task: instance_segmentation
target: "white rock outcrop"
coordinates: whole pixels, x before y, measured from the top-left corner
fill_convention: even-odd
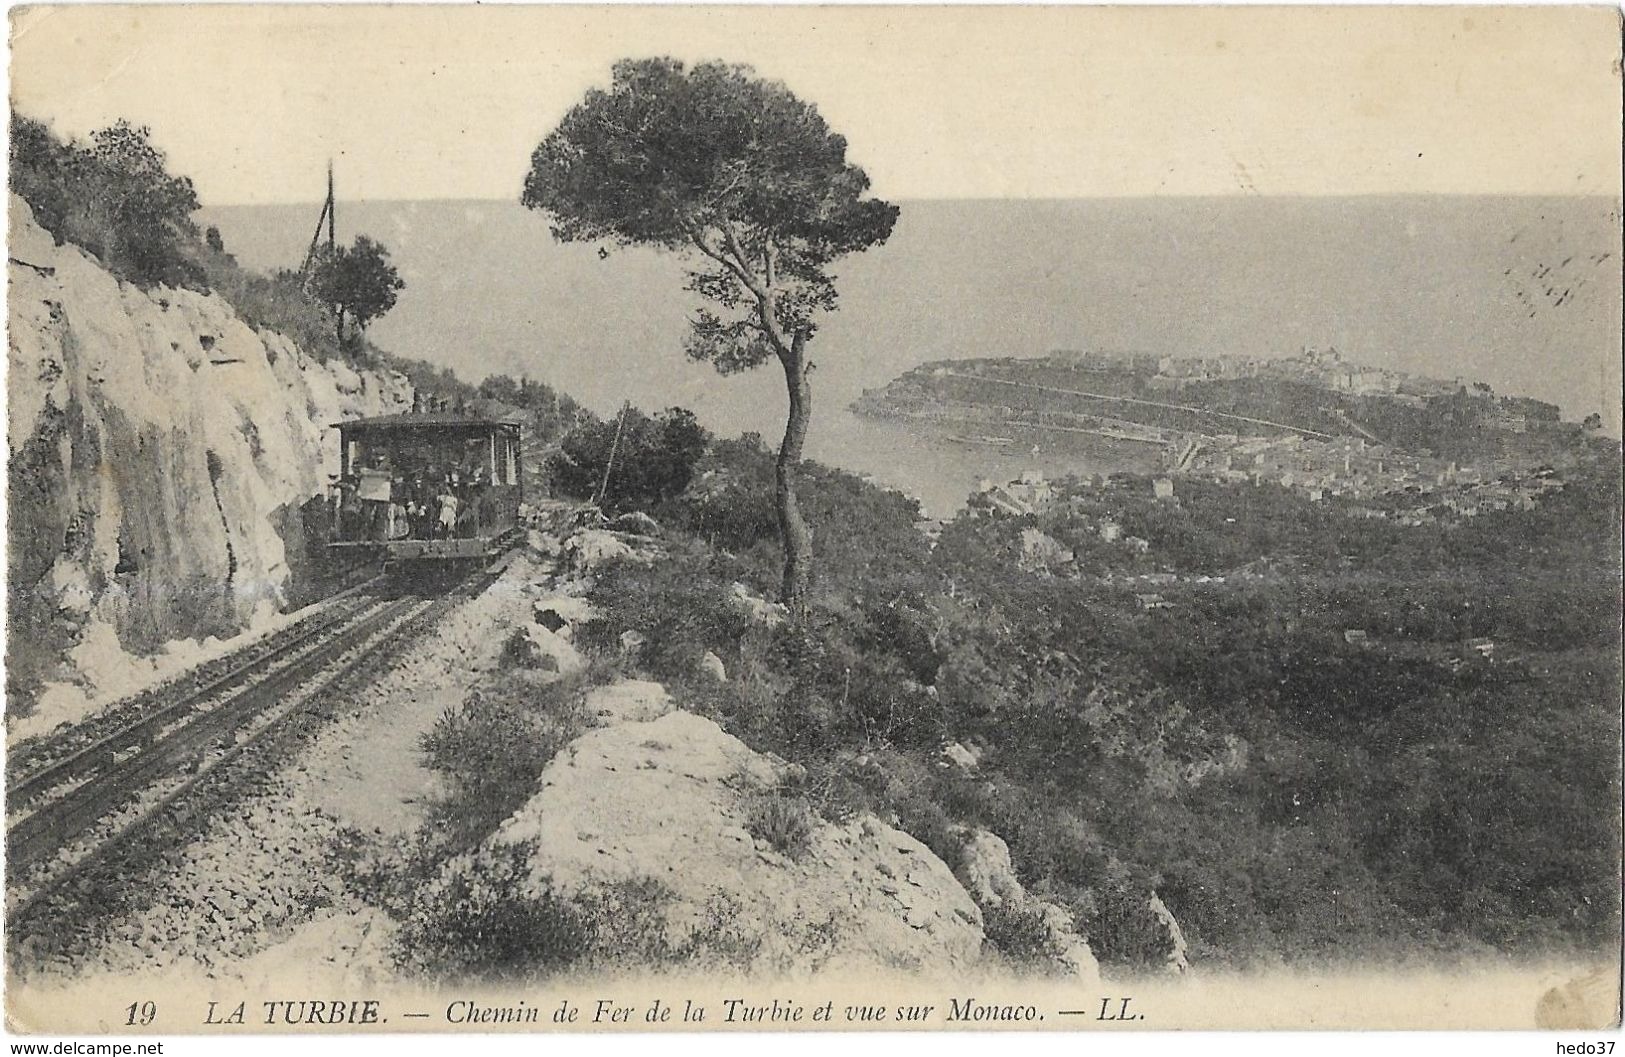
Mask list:
[[[1021,552],[1018,564],[1021,569],[1030,572],[1050,572],[1074,561],[1074,552],[1038,529],[1029,527],[1022,530],[1020,538]]]
[[[612,684],[595,688],[586,695],[583,704],[584,711],[599,725],[608,726],[620,723],[641,723],[653,721],[670,712],[675,705],[663,684],[651,681],[627,679]]]
[[[117,279],[73,244],[59,245],[35,223],[26,202],[10,197],[8,390],[11,508],[9,539],[13,688],[61,683],[33,726],[68,713],[137,676],[127,655],[152,653],[169,641],[229,635],[280,606],[303,547],[303,504],[324,492],[339,456],[331,422],[410,406],[411,388],[405,377],[316,362],[280,333],[253,330],[217,295],[161,287],[146,291]]]
[[[760,805],[789,777],[786,764],[753,751],[709,720],[671,707],[658,684],[625,684],[600,690],[586,704],[610,724],[588,732],[567,746],[544,771],[539,792],[494,834],[492,845],[529,844],[532,884],[572,897],[588,896],[614,883],[653,880],[666,892],[657,909],[674,944],[716,925],[717,907],[727,907],[725,928],[752,952],[748,969],[797,974],[834,966],[924,970],[948,974],[979,959],[983,940],[980,911],[945,864],[914,838],[867,815],[837,826],[807,812],[799,849],[778,848],[758,834]]]
[[[1072,916],[1065,908],[1033,897],[1017,878],[1008,847],[1003,839],[985,829],[972,829],[965,834],[956,875],[981,908],[1006,907],[1037,915],[1057,969],[1090,987],[1098,986],[1101,978],[1098,962],[1086,941],[1077,934]]]
[[[712,651],[706,651],[698,663],[698,671],[719,683],[724,683],[728,680],[726,666],[720,657]]]
[[[659,553],[658,544],[641,535],[598,528],[585,528],[576,532],[563,542],[562,549],[563,555],[577,575],[586,576],[615,561],[624,560],[647,564],[652,562]]]
[[[1191,968],[1187,955],[1188,942],[1176,918],[1157,893],[1153,891],[1148,901],[1148,908],[1166,930],[1169,949],[1165,962],[1165,967],[1170,973],[1181,974],[1189,972]]]
[[[521,627],[516,633],[522,639],[526,655],[526,666],[562,676],[572,675],[585,669],[587,665],[586,659],[575,648],[569,639],[538,624],[532,623]]]

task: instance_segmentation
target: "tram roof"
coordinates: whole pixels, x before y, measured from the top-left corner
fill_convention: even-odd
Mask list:
[[[517,419],[497,419],[441,412],[421,412],[417,413],[400,413],[338,422],[331,424],[342,431],[358,430],[435,429],[455,428],[478,429],[513,429],[522,425]]]

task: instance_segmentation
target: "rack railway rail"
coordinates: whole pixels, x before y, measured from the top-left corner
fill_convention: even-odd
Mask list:
[[[184,833],[164,833],[166,826],[188,827],[206,815],[209,802],[274,764],[282,736],[318,726],[332,711],[333,697],[353,676],[401,649],[457,602],[483,590],[495,577],[499,564],[494,562],[440,592],[412,592],[380,576],[328,600],[319,612],[209,666],[195,677],[176,680],[119,709],[68,731],[30,753],[11,785],[7,839],[7,918],[12,930],[64,896],[76,903],[96,894],[95,874],[104,866],[127,867],[129,860]],[[244,756],[265,756],[252,764]]]
[[[42,793],[88,769],[98,766],[101,754],[113,755],[150,740],[149,733],[194,705],[199,698],[239,687],[264,672],[267,666],[296,652],[298,648],[337,628],[367,602],[367,592],[381,590],[386,580],[380,575],[325,599],[300,619],[224,655],[212,659],[138,693],[66,729],[32,739],[10,755],[7,768],[8,812],[15,813],[20,805],[32,803]]]

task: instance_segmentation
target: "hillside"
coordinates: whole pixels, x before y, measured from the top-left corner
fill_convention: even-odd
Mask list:
[[[577,645],[614,653],[642,677],[664,680],[681,707],[714,717],[731,733],[806,767],[805,797],[826,818],[868,810],[914,834],[951,865],[966,854],[968,831],[982,826],[1005,840],[1022,883],[1071,912],[1107,971],[1157,966],[1178,954],[1203,965],[1434,963],[1495,954],[1518,959],[1606,948],[1618,925],[1617,817],[1594,806],[1617,798],[1619,458],[1598,453],[1531,509],[1484,509],[1477,517],[1412,525],[1359,516],[1353,501],[1317,501],[1281,486],[1183,480],[1164,498],[1144,476],[1062,481],[1036,514],[961,517],[928,535],[908,502],[833,471],[811,470],[804,500],[822,564],[809,628],[753,628],[737,599],[768,590],[776,573],[766,451],[719,442],[688,491],[654,511],[669,528],[663,562],[612,564],[590,593],[600,619],[577,630]],[[1182,926],[1178,943],[1155,925],[1153,896]]]

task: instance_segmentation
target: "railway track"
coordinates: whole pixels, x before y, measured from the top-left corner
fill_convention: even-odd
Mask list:
[[[8,923],[13,929],[48,906],[60,914],[63,895],[75,903],[97,895],[96,876],[105,866],[126,877],[137,858],[184,838],[233,787],[274,766],[282,736],[318,728],[349,677],[387,659],[459,601],[483,590],[496,575],[488,568],[436,594],[349,592],[347,601],[295,626],[299,633],[285,635],[201,680],[186,680],[146,708],[122,712],[124,723],[102,724],[93,737],[67,739],[72,748],[45,756],[13,785],[9,804],[7,889]]]
[[[226,690],[320,635],[334,629],[384,587],[386,578],[377,576],[327,598],[304,617],[253,642],[158,683],[64,730],[35,737],[8,754],[7,771],[8,811],[30,801],[52,779],[69,777],[77,767],[92,761],[97,750],[104,748],[117,752],[129,746],[117,743],[122,735],[136,733],[138,722],[173,711],[205,694]]]

